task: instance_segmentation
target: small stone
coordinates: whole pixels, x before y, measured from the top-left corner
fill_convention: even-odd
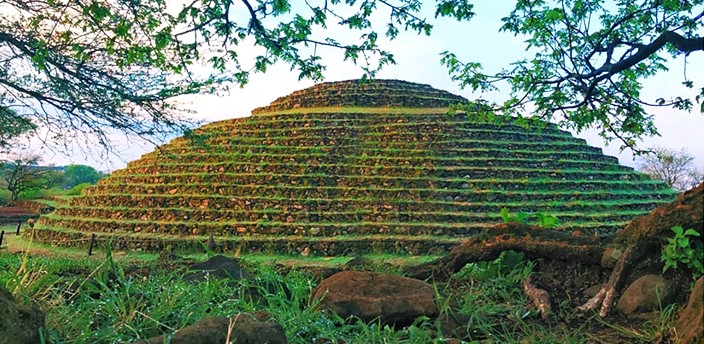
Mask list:
[[[605,268],[613,268],[623,253],[620,249],[613,247],[608,247],[604,252],[601,261],[601,266]]]
[[[596,284],[598,285],[594,285],[584,290],[582,293],[585,297],[590,298],[594,296],[601,290],[602,286],[601,284]]]
[[[302,256],[306,257],[311,255],[311,251],[310,247],[305,247],[303,251],[301,253]]]
[[[672,303],[676,295],[676,291],[673,285],[661,276],[655,275],[644,275],[633,282],[622,294],[616,306],[618,310],[627,316],[633,318],[639,318],[643,315],[658,311]]]

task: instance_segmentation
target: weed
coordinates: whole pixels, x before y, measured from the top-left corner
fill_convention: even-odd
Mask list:
[[[681,226],[677,226],[670,228],[675,234],[673,238],[668,238],[668,243],[662,251],[661,259],[665,263],[663,267],[663,273],[671,268],[678,268],[678,264],[682,264],[691,271],[694,279],[704,274],[704,247],[703,247],[700,233],[693,229],[684,230]]]
[[[499,215],[505,223],[511,222],[515,222],[527,224],[533,223],[528,221],[534,217],[538,221],[534,224],[542,228],[549,229],[557,227],[560,225],[560,221],[555,215],[538,212],[533,214],[526,212],[519,212],[515,215],[511,214],[505,206],[500,211]]]

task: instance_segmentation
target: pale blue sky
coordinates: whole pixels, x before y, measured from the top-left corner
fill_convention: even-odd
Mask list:
[[[387,66],[377,77],[387,79],[399,79],[426,84],[461,95],[469,99],[476,99],[479,95],[467,90],[462,90],[451,81],[446,70],[439,63],[440,53],[447,50],[455,52],[461,59],[478,61],[483,64],[487,71],[496,71],[513,61],[527,57],[522,39],[498,32],[501,18],[509,13],[511,2],[480,2],[475,7],[477,16],[468,23],[458,23],[447,20],[436,21],[433,35],[429,37],[403,34],[395,41],[381,43],[396,56],[397,65]],[[207,122],[249,115],[252,109],[265,105],[279,97],[315,84],[308,80],[298,81],[297,73],[289,71],[289,66],[277,65],[265,74],[252,74],[250,83],[242,89],[234,87],[225,96],[194,96],[182,100],[187,107],[196,111],[195,117]],[[661,133],[660,137],[648,138],[638,145],[644,148],[659,146],[676,149],[687,148],[700,168],[704,167],[704,116],[698,112],[689,113],[670,109],[654,110],[656,125]],[[60,165],[70,163],[90,164],[102,170],[114,170],[124,167],[125,163],[153,150],[152,146],[128,141],[119,135],[115,135],[119,156],[100,157],[97,152],[83,152],[78,149],[66,156],[62,153],[45,152],[45,162]],[[696,93],[683,87],[684,57],[669,62],[670,71],[647,81],[643,93],[648,100]],[[318,52],[327,64],[326,81],[353,79],[362,75],[358,67],[343,61],[341,51],[319,48]],[[629,152],[620,153],[618,141],[605,148],[604,141],[593,132],[587,131],[576,135],[587,140],[591,145],[604,148],[606,154],[618,156],[622,164],[634,166],[634,162]],[[704,82],[704,52],[695,52],[687,58],[687,76],[700,88]],[[243,46],[240,54],[243,62],[256,55],[256,49]],[[342,40],[351,33],[347,30],[331,31],[336,39]],[[501,101],[506,94],[497,93],[482,95],[487,99]]]

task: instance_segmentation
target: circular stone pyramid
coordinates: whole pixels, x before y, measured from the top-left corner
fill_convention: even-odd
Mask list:
[[[362,83],[355,80],[320,84],[276,100],[269,106],[253,110],[253,116],[211,123],[197,130],[188,138],[177,138],[113,174],[40,221],[35,234],[40,240],[63,245],[87,246],[86,239],[95,233],[99,243],[113,238],[113,247],[158,251],[168,245],[199,251],[212,233],[216,250],[282,253],[309,252],[317,256],[385,252],[420,254],[445,252],[463,238],[502,221],[499,211],[546,213],[560,218],[560,229],[602,234],[613,233],[631,219],[673,199],[676,194],[662,183],[618,164],[618,160],[549,123],[526,127],[507,117],[487,122],[475,114],[449,113],[447,108],[467,99],[425,85],[393,80],[378,80]]]

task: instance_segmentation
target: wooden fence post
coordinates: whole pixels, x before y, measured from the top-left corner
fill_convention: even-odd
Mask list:
[[[92,250],[94,245],[95,237],[96,237],[95,233],[92,233],[89,242],[88,252],[88,256],[91,256],[92,254]]]
[[[207,244],[208,249],[212,251],[213,250],[215,245],[214,242],[214,236],[212,232],[211,232],[208,239]]]

